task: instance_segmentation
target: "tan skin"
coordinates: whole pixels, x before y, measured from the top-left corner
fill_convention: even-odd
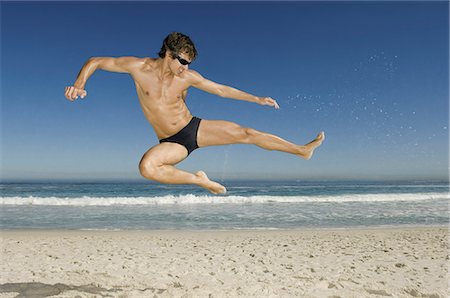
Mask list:
[[[65,87],[65,97],[71,101],[88,96],[84,89],[87,79],[98,69],[113,72],[126,73],[130,74],[134,81],[141,106],[145,116],[154,129],[156,134],[159,139],[167,138],[177,133],[189,123],[192,116],[185,102],[188,88],[192,86],[201,90],[224,97],[247,101],[279,108],[277,102],[269,97],[258,97],[225,85],[218,84],[203,77],[197,72],[189,69],[187,65],[182,65],[168,50],[165,57],[156,59],[148,58],[124,57],[117,58],[107,57],[97,57],[89,59],[81,70],[73,86]],[[324,141],[325,137],[323,131],[311,142],[305,145],[298,145],[287,141],[277,136],[251,129],[242,127],[232,122],[215,120],[202,120],[198,129],[197,140],[199,148],[204,147],[231,144],[254,144],[266,150],[276,150],[293,154],[306,159],[310,159],[314,151]],[[151,147],[143,156],[139,165],[140,172],[145,178],[167,184],[195,184],[205,188],[215,194],[221,194],[226,192],[225,187],[218,183],[210,180],[204,172],[200,171],[194,174],[173,167],[188,156],[187,148],[179,144],[166,142]],[[177,55],[185,60],[192,61],[187,53],[182,52]]]

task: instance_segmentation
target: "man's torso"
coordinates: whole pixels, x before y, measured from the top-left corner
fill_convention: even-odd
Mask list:
[[[161,79],[158,75],[158,65],[155,59],[145,58],[143,59],[142,67],[131,74],[136,86],[136,89],[144,115],[153,127],[159,139],[165,138],[175,134],[179,131],[191,120],[192,116],[185,103],[185,99],[189,85],[184,75],[170,77]]]

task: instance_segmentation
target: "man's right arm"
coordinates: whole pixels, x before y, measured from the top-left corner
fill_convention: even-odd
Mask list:
[[[109,57],[92,57],[86,62],[80,71],[74,84],[65,88],[65,94],[66,98],[72,101],[78,98],[79,95],[82,99],[88,94],[84,89],[87,81],[90,76],[98,69],[112,72],[127,73],[131,73],[137,69],[139,69],[144,63],[144,59],[140,58],[132,57],[121,57],[117,58]]]

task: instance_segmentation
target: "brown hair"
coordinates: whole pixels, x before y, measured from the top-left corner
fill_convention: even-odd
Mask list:
[[[182,52],[186,52],[193,61],[197,56],[197,51],[194,44],[191,39],[187,36],[181,33],[177,32],[172,32],[164,39],[163,44],[159,53],[158,52],[159,57],[164,58],[167,50],[171,51],[174,54],[178,54]]]

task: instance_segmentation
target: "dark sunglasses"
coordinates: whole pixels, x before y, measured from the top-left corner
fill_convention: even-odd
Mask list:
[[[175,58],[183,65],[187,65],[191,64],[192,61],[190,62],[182,58],[177,55],[175,55]]]

